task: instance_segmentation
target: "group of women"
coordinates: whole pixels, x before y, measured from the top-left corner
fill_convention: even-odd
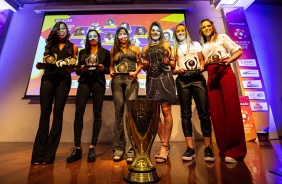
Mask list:
[[[195,101],[205,145],[204,156],[205,161],[215,161],[211,146],[211,118],[220,154],[224,157],[226,162],[234,163],[243,160],[246,154],[246,147],[235,74],[233,73],[230,63],[242,56],[242,49],[225,34],[218,34],[212,21],[208,19],[201,20],[199,31],[202,45],[198,42],[192,41],[186,27],[182,24],[177,25],[174,30],[174,47],[165,41],[161,25],[157,22],[152,23],[148,32],[148,45],[140,52],[138,47],[130,45],[129,32],[124,26],[117,29],[112,50],[108,51],[101,46],[101,39],[99,33],[95,30],[89,30],[86,37],[85,48],[79,51],[78,64],[76,68],[60,65],[46,64],[41,83],[40,94],[40,100],[41,112],[38,130],[34,144],[31,163],[35,165],[40,164],[50,164],[54,162],[56,151],[59,143],[62,130],[63,112],[70,88],[71,79],[70,73],[74,71],[80,76],[75,105],[74,136],[75,146],[71,149],[71,153],[67,158],[68,163],[82,159],[81,137],[83,125],[83,117],[88,99],[92,93],[94,119],[93,123],[92,138],[88,154],[87,162],[94,162],[96,158],[95,148],[97,143],[102,121],[102,113],[103,99],[105,92],[105,74],[110,74],[112,79],[111,86],[115,110],[115,116],[113,142],[113,161],[120,162],[125,153],[127,157],[126,161],[130,164],[133,160],[134,153],[125,131],[123,119],[126,101],[138,98],[138,90],[139,86],[137,78],[138,74],[142,69],[146,71],[146,98],[159,101],[163,119],[159,118],[158,134],[161,141],[160,151],[155,157],[157,163],[163,163],[167,161],[170,150],[170,140],[173,123],[171,107],[176,101],[176,89],[178,94],[181,109],[182,127],[187,145],[187,149],[182,156],[183,160],[191,160],[196,156],[192,137],[193,133],[191,120],[192,114],[191,106],[193,97]],[[69,42],[69,32],[65,23],[57,22],[53,28],[47,40],[43,61],[47,63],[51,60],[55,62],[69,58],[76,58],[78,51],[77,46]],[[118,66],[127,67],[128,75],[119,75],[117,70]],[[54,99],[53,120],[51,129],[49,132],[49,123]],[[202,73],[206,69],[208,73],[208,79],[207,83]],[[175,82],[172,74],[178,75]]]

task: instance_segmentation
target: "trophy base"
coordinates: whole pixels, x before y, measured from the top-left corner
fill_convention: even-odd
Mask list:
[[[157,174],[156,169],[152,170],[153,171],[143,172],[139,172],[133,171],[129,169],[124,179],[126,182],[131,183],[155,183],[159,181],[160,181],[160,177]]]
[[[126,73],[112,73],[115,75],[129,75],[129,72],[124,72]]]

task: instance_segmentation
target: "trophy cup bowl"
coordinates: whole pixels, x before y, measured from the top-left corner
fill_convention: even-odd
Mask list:
[[[134,159],[124,179],[130,183],[154,183],[160,180],[159,176],[157,175],[155,166],[151,163],[150,156],[151,148],[155,138],[157,132],[159,115],[159,103],[155,100],[140,99],[138,100],[131,100],[127,101],[127,105],[126,126],[129,138],[131,142],[134,152]]]

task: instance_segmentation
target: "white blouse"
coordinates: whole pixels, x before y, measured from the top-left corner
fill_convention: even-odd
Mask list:
[[[230,37],[225,34],[219,34],[216,41],[214,42],[206,42],[202,47],[202,51],[206,63],[213,62],[219,62],[217,61],[223,58],[230,58],[232,52],[232,54],[241,49],[242,49],[240,45],[236,44]]]
[[[187,44],[179,45],[178,50],[178,54],[177,67],[180,68],[189,69],[193,69],[198,68],[200,64],[199,60],[198,55],[197,53],[202,51],[202,48],[199,42],[192,42],[189,47],[189,49],[188,51]]]

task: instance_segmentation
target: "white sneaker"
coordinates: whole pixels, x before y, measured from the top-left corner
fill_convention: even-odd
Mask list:
[[[237,161],[231,157],[225,157],[225,162],[230,163],[237,163]]]

